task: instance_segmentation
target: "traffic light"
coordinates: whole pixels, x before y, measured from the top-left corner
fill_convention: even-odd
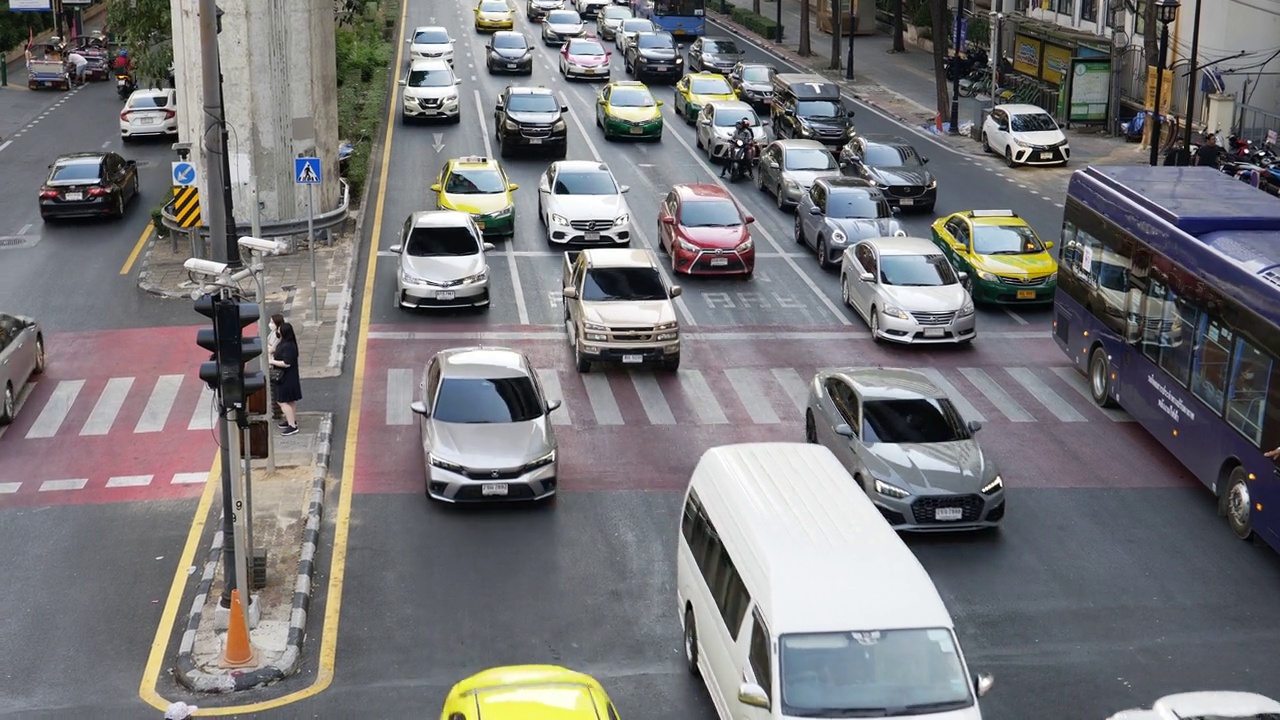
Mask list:
[[[213,320],[213,328],[197,330],[197,344],[212,352],[211,360],[201,363],[200,376],[211,388],[220,391],[223,407],[243,407],[247,398],[265,387],[265,374],[260,371],[246,371],[244,364],[262,355],[263,349],[260,339],[255,335],[245,336],[243,329],[261,319],[259,307],[256,303],[243,303],[207,295],[196,301],[196,311]]]
[[[210,352],[209,360],[201,363],[198,376],[214,391],[220,390],[220,378],[218,361],[217,310],[219,298],[213,295],[207,295],[195,300],[195,308],[197,312],[214,321],[210,328],[202,328],[197,331],[197,344]]]

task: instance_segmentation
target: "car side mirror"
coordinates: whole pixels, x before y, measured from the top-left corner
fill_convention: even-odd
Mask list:
[[[756,218],[752,215],[748,215],[744,218],[745,224],[751,224],[756,222]]]
[[[497,248],[493,243],[485,242],[482,245],[482,252],[490,252],[495,250]]]
[[[834,428],[834,430],[837,435],[848,438],[853,438],[855,435],[850,425],[841,423]]]
[[[562,401],[557,399],[558,400],[551,400],[546,403],[547,412],[551,412],[554,411],[562,406]]]
[[[611,57],[612,55],[612,51],[606,51],[606,57]]]
[[[407,44],[411,44],[412,43],[412,39],[405,39],[405,41],[403,41]]]
[[[399,80],[398,84],[402,87],[406,86],[407,84],[407,79],[403,78]]]
[[[762,127],[766,127],[771,125],[770,120],[766,119],[760,121],[760,126]]]
[[[568,108],[567,104],[564,104],[560,106],[560,112],[565,113],[569,112],[569,108]]]
[[[921,158],[922,164],[928,164],[930,160],[929,159],[928,157],[923,157]]]
[[[988,693],[992,688],[994,684],[994,677],[986,673],[980,673],[975,676],[975,692],[979,698]]]
[[[673,299],[682,296],[682,287],[678,285],[672,285],[670,289],[670,297]]]
[[[765,691],[760,685],[753,683],[744,683],[740,685],[738,693],[738,699],[740,703],[749,706],[762,709],[769,709],[769,699]]]
[[[679,44],[675,47],[677,47],[677,51],[683,52],[685,50],[686,46],[683,44]]]
[[[808,211],[810,215],[819,216],[823,214],[823,210],[815,205],[810,207]]]
[[[631,190],[630,186],[626,185],[621,185],[619,188],[619,192],[622,193],[627,193]]]
[[[1043,243],[1046,249],[1046,250],[1051,249],[1056,245],[1053,241],[1047,241]]]
[[[958,271],[957,274],[958,279],[962,282],[968,281],[969,276],[968,272],[963,271]]]
[[[441,192],[441,186],[439,183],[435,183],[430,186],[430,190],[437,193]]]
[[[603,106],[606,104],[605,98],[601,97],[597,99],[597,104]]]
[[[847,117],[852,119],[855,115],[855,111],[851,109],[847,110]]]
[[[982,424],[978,421],[974,421],[972,420],[967,423],[968,430],[972,433],[976,433],[982,429]]]
[[[572,287],[564,287],[562,290],[562,297],[566,299],[577,299],[578,295],[576,288]]]
[[[893,206],[890,208],[892,214],[896,215],[901,213],[901,207],[899,206]]]
[[[393,253],[398,254],[403,252],[403,245],[398,244],[390,247],[389,252]]]
[[[858,274],[861,281],[869,283],[875,283],[875,278],[873,274],[865,271]]]
[[[425,403],[421,401],[413,401],[410,405],[412,412],[424,417],[429,417],[430,413]]]
[[[459,78],[455,78],[454,84],[456,85],[460,85],[462,84],[462,80]]]
[[[952,249],[960,252],[964,252],[967,248],[965,244],[957,242],[950,242]]]
[[[1009,127],[1008,125],[1003,123],[999,123],[997,126],[999,131],[1008,131]]]
[[[671,216],[664,216],[659,219],[662,224],[673,225],[676,223],[675,218]]]
[[[515,191],[519,189],[519,185],[517,184],[513,183],[508,185],[508,191]]]
[[[500,96],[495,105],[495,110],[502,110],[504,107],[504,102]]]
[[[664,105],[664,101],[660,100],[656,100],[656,105],[660,107]]]

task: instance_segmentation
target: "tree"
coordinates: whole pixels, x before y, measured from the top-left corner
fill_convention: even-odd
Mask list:
[[[950,29],[948,24],[949,16],[948,10],[941,1],[936,0],[929,3],[931,20],[934,64],[936,83],[938,117],[943,118],[949,118],[950,110],[950,98],[946,82],[945,63],[945,56],[948,48],[952,41]]]
[[[830,69],[837,70],[841,69],[841,0],[831,0],[830,12],[831,18],[831,31],[832,39],[831,60],[829,66]],[[851,5],[853,0],[845,0]]]
[[[752,0],[752,12],[757,15],[761,14],[760,0]]]
[[[169,0],[107,0],[105,26],[127,48],[140,87],[169,77],[169,70],[173,63],[171,8]]]
[[[800,15],[799,24],[800,26],[797,52],[800,56],[805,57],[811,56],[812,52],[810,36],[810,0],[800,0]]]
[[[892,52],[897,53],[901,53],[906,51],[904,39],[904,0],[893,0],[893,43]]]

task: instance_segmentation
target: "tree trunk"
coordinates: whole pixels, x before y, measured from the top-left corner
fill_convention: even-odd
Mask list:
[[[798,48],[797,53],[804,58],[812,55],[810,32],[810,16],[811,12],[810,7],[809,0],[800,0],[800,8]]]
[[[752,0],[752,12],[757,15],[760,15],[760,0]]]
[[[904,9],[903,7],[905,0],[893,0],[893,41],[892,52],[897,53],[906,52],[904,38]]]
[[[830,69],[835,70],[841,69],[841,36],[840,32],[841,24],[841,0],[831,0],[831,21],[832,39],[831,60],[829,66]]]
[[[1156,6],[1154,0],[1148,0],[1145,6],[1145,17],[1143,41],[1145,63],[1149,66],[1157,66],[1157,57],[1159,53],[1159,31],[1156,16]]]
[[[944,121],[950,117],[950,94],[947,86],[944,61],[947,50],[953,41],[950,37],[950,30],[947,24],[948,13],[941,0],[933,0],[930,4],[934,66],[936,82],[936,94],[938,114]]]

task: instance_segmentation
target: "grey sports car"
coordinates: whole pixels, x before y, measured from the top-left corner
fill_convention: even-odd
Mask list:
[[[987,458],[973,435],[982,427],[975,421],[965,422],[952,402],[926,375],[912,370],[885,368],[838,368],[818,372],[811,382],[805,420],[806,441],[830,448],[877,506],[889,524],[898,530],[917,531],[971,530],[996,527],[1005,514],[1004,483],[995,462]]]

